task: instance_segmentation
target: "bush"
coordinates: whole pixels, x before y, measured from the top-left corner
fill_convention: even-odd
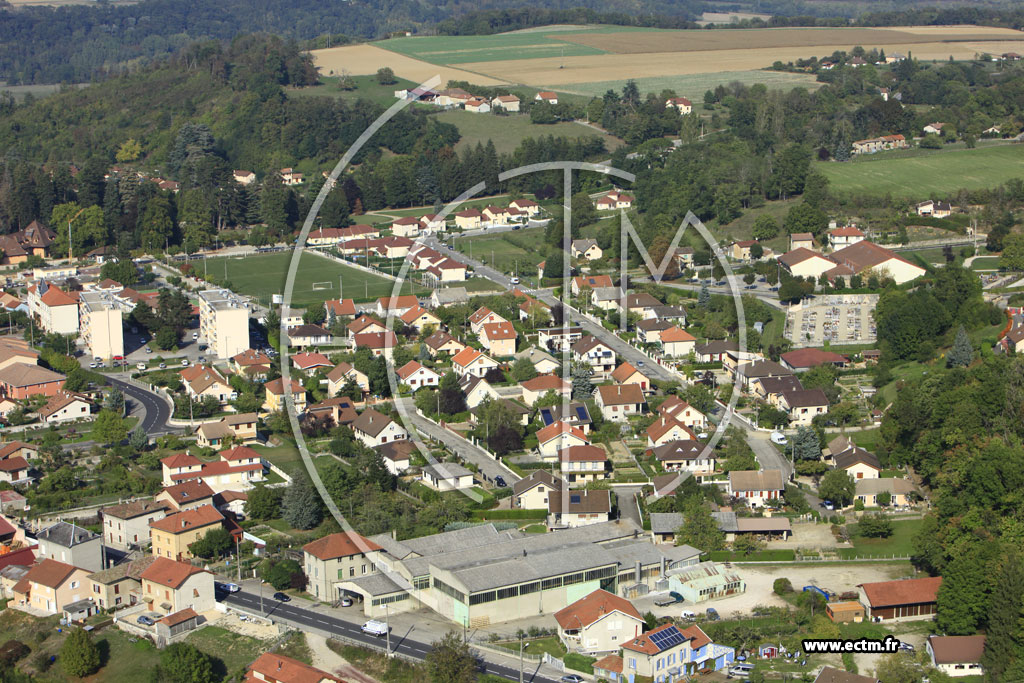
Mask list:
[[[27,656],[30,652],[30,648],[22,642],[15,640],[9,640],[0,647],[0,665],[6,668],[13,667],[14,664]]]
[[[794,591],[793,587],[789,579],[785,578],[778,578],[773,583],[773,591],[780,596],[791,593]]]
[[[893,524],[888,518],[880,514],[865,515],[860,521],[856,528],[857,532],[860,536],[872,538],[887,538],[893,534]]]

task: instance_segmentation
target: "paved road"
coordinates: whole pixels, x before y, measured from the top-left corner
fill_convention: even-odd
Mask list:
[[[501,476],[510,486],[521,478],[495,460],[488,452],[470,443],[428,419],[421,416],[417,413],[412,399],[407,397],[401,400],[414,427],[423,435],[444,444],[447,448],[467,461],[476,465],[488,481],[493,481],[497,476]]]
[[[634,487],[617,487],[613,490],[617,499],[617,505],[620,519],[628,519],[635,523],[638,527],[642,528],[643,524],[640,516],[635,497],[641,492],[641,486]]]
[[[171,416],[171,408],[165,400],[157,394],[112,376],[107,376],[107,380],[123,392],[130,399],[142,408],[143,414],[138,425],[146,434],[153,436],[179,430],[167,424]]]
[[[293,626],[311,628],[337,635],[377,648],[386,647],[386,639],[363,634],[358,624],[289,603],[281,603],[271,598],[269,591],[264,593],[262,602],[265,615],[279,622],[286,622]],[[405,633],[392,633],[390,641],[391,651],[422,661],[431,649],[430,644],[414,640],[408,636],[412,629]],[[261,611],[261,600],[258,594],[242,591],[224,597],[224,603],[259,614]],[[484,672],[512,680],[519,680],[519,670],[510,666],[489,661],[495,656],[485,652],[486,667]],[[548,678],[537,673],[538,664],[530,664],[531,669],[524,672],[524,680],[536,683],[554,683],[554,679]]]

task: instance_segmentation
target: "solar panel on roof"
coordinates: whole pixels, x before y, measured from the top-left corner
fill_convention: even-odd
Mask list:
[[[571,499],[572,504],[573,503],[579,504],[581,501],[581,497],[578,495],[571,495],[570,499]]]
[[[653,642],[658,649],[662,651],[680,644],[687,639],[677,627],[673,626],[671,627],[648,635],[649,639]]]
[[[578,419],[582,422],[587,421],[587,414],[586,410],[584,406],[576,406],[576,412]]]
[[[554,420],[552,415],[550,409],[546,408],[542,408],[540,413],[542,420],[546,426],[552,424]]]

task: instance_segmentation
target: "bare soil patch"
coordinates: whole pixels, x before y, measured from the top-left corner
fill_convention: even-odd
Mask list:
[[[345,70],[354,75],[362,75],[375,74],[381,67],[390,67],[397,76],[420,83],[436,75],[440,75],[442,88],[449,80],[464,80],[480,85],[502,85],[504,81],[465,70],[435,65],[370,45],[362,44],[312,51],[314,63],[324,75],[337,74]]]

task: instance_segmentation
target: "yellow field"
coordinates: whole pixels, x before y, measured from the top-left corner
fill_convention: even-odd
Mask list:
[[[390,67],[397,76],[420,83],[436,75],[441,76],[441,88],[450,80],[461,80],[480,85],[502,85],[505,81],[460,69],[435,65],[370,45],[360,44],[312,51],[314,62],[323,75],[339,74],[345,69],[352,75],[363,75],[374,74],[382,67]]]

